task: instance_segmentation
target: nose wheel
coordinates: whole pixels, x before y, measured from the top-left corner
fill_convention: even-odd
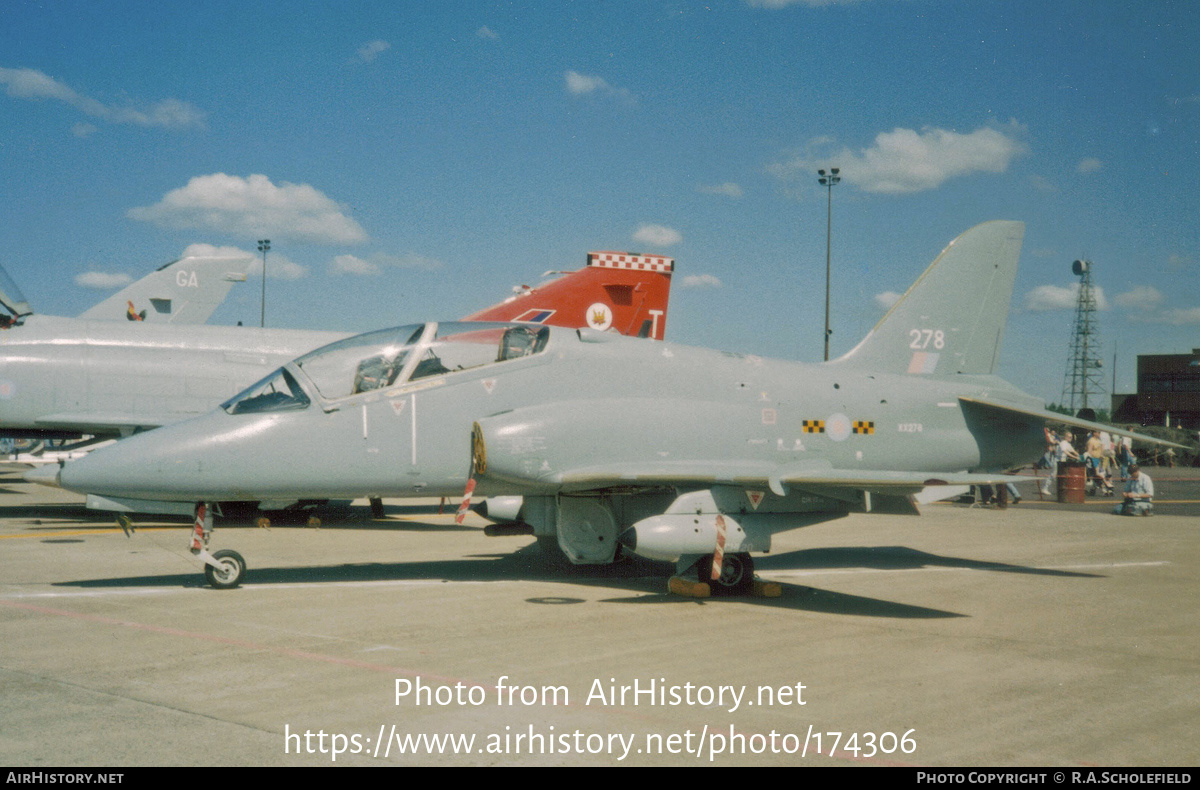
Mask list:
[[[233,589],[240,585],[246,569],[245,559],[236,551],[224,549],[211,554],[211,560],[205,557],[205,578],[214,589]]]

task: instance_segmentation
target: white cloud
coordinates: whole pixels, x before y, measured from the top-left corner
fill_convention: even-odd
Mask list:
[[[218,246],[206,243],[193,243],[184,249],[181,258],[194,257],[236,259],[237,260],[251,258],[255,261],[247,270],[247,278],[261,277],[262,269],[262,253],[247,251],[231,245]],[[293,280],[299,279],[307,275],[307,268],[290,260],[278,252],[272,251],[268,253],[268,279]]]
[[[358,48],[357,53],[360,60],[365,63],[369,63],[375,61],[380,54],[389,49],[391,45],[387,42],[382,40],[374,40],[365,44]]]
[[[281,254],[272,251],[267,254],[267,275],[268,279],[291,281],[297,280],[307,276],[308,268],[289,259]],[[249,269],[247,273],[248,278],[261,277],[262,273],[262,260],[261,255],[256,256],[255,262]]]
[[[905,194],[936,188],[949,179],[981,172],[1001,173],[1007,169],[1012,160],[1026,151],[1026,146],[1012,135],[993,128],[981,128],[967,134],[927,127],[919,131],[899,128],[876,135],[874,146],[856,151],[844,147],[839,151],[816,156],[813,149],[828,147],[825,139],[809,142],[810,151],[769,167],[768,171],[782,178],[800,174],[806,177],[821,167],[838,166],[842,179],[867,192],[887,194]],[[1017,124],[1009,124],[1013,134],[1022,130]]]
[[[1092,158],[1084,158],[1079,163],[1077,167],[1077,173],[1086,174],[1097,172],[1103,169],[1103,164],[1100,159]]]
[[[194,257],[240,259],[259,257],[255,253],[246,251],[234,246],[218,246],[206,243],[193,243],[184,249],[181,258]]]
[[[1053,194],[1060,191],[1056,185],[1048,179],[1040,175],[1041,174],[1030,174],[1028,178],[1033,187],[1039,191]]]
[[[1038,286],[1024,296],[1024,309],[1034,312],[1043,312],[1059,310],[1075,310],[1078,300],[1079,284],[1076,283],[1069,287],[1050,285]],[[1108,304],[1102,288],[1097,286],[1093,286],[1093,296],[1095,300],[1097,310],[1108,310]]]
[[[698,191],[705,194],[724,195],[736,199],[743,197],[743,190],[738,184],[731,182],[727,182],[717,185],[701,185],[697,187]]]
[[[1114,299],[1114,303],[1119,307],[1126,309],[1138,311],[1146,311],[1156,309],[1164,300],[1163,294],[1151,286],[1137,286],[1130,291],[1117,295]]]
[[[1116,305],[1129,311],[1129,319],[1139,323],[1162,324],[1178,326],[1200,325],[1200,307],[1159,310],[1166,299],[1165,295],[1152,286],[1138,286],[1114,298]]]
[[[883,309],[888,310],[897,302],[902,298],[902,294],[892,291],[887,291],[875,295],[874,300]]]
[[[254,238],[267,237],[330,244],[351,244],[367,241],[367,234],[359,224],[344,214],[339,205],[311,186],[284,182],[277,186],[265,175],[253,175],[245,178],[219,173],[191,178],[187,186],[170,191],[155,205],[130,209],[126,214],[129,218],[171,228],[203,228]]]
[[[573,95],[581,96],[595,93],[613,95],[632,101],[633,97],[629,91],[623,88],[614,87],[601,77],[584,75],[569,69],[565,74],[567,90]]]
[[[576,95],[582,95],[605,89],[611,89],[607,82],[603,78],[591,76],[586,76],[573,71],[567,71],[565,77],[568,91]]]
[[[1196,307],[1185,309],[1172,309],[1165,312],[1161,318],[1161,323],[1164,323],[1177,326],[1190,325],[1200,325],[1200,307]]]
[[[377,265],[352,255],[347,254],[335,257],[329,268],[329,272],[336,275],[345,274],[361,276],[373,276],[381,274],[382,270]]]
[[[689,275],[682,278],[679,282],[680,288],[720,288],[723,284],[716,276],[709,274],[701,274],[699,275]]]
[[[665,247],[674,245],[682,242],[682,235],[676,230],[661,225],[643,224],[637,230],[631,238],[640,243],[658,247]]]
[[[481,39],[490,40],[496,40],[500,37],[496,33],[486,26],[482,26],[476,32],[476,36]]]
[[[49,99],[62,101],[75,107],[86,114],[112,123],[176,129],[203,125],[204,113],[191,104],[175,99],[165,99],[141,109],[130,106],[113,107],[79,93],[63,83],[37,70],[25,68],[18,69],[0,68],[0,84],[5,84],[7,96],[34,100]],[[78,136],[81,127],[77,124],[75,132]]]
[[[336,275],[375,276],[381,274],[388,268],[428,271],[433,271],[443,268],[443,261],[411,253],[400,255],[390,255],[377,252],[366,259],[351,255],[336,256],[329,266],[329,273]]]
[[[122,273],[114,273],[95,271],[80,273],[74,279],[74,283],[78,286],[91,289],[102,290],[109,290],[122,287],[134,282],[130,275]]]

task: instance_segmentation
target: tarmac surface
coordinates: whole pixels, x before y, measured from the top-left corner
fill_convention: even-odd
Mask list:
[[[187,522],[142,518],[128,539],[107,515],[88,512],[74,494],[24,483],[16,469],[0,479],[0,765],[33,767],[176,765],[610,765],[1193,766],[1200,763],[1200,474],[1196,469],[1151,469],[1159,501],[1154,518],[1113,517],[1108,499],[1077,505],[1042,504],[1028,481],[1022,503],[1005,509],[928,504],[921,517],[856,515],[776,536],[773,553],[755,559],[759,577],[782,583],[782,598],[688,599],[665,592],[669,566],[647,564],[548,570],[529,536],[485,537],[479,516],[454,526],[452,508],[387,501],[387,518],[374,521],[365,503],[325,516],[323,525],[218,526],[212,548],[235,548],[248,562],[247,582],[235,591],[206,588],[200,564],[186,552]]]

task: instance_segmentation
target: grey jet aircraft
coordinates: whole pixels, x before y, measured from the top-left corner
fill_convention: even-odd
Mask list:
[[[223,301],[234,283],[244,281],[249,267],[254,259],[250,257],[187,256],[164,265],[85,311],[76,319],[63,319],[50,316],[34,316],[28,302],[4,269],[0,266],[0,329],[12,329],[20,325],[20,334],[28,340],[29,331],[25,327],[35,327],[38,333],[57,333],[65,324],[78,325],[82,322],[106,321],[191,324],[204,324]],[[18,449],[18,439],[32,442],[33,449],[15,456],[18,463],[46,463],[87,451],[47,451],[45,442],[40,439],[48,433],[32,426],[17,427],[17,421],[0,406],[0,446]],[[28,363],[10,358],[0,362],[0,399],[30,403],[42,398],[43,392],[25,393],[25,382],[19,371]],[[14,376],[22,379],[19,386]],[[50,357],[53,349],[45,349]]]
[[[338,341],[285,365],[208,415],[133,438],[63,466],[57,480],[65,489],[116,497],[196,503],[312,496],[335,498],[523,494],[523,518],[542,542],[578,564],[610,564],[624,552],[675,562],[681,575],[695,567],[697,581],[719,592],[748,590],[753,583],[751,552],[769,551],[773,534],[854,512],[917,513],[912,496],[929,485],[993,484],[1044,453],[1046,421],[1090,427],[1094,424],[1048,412],[1042,402],[994,376],[1024,233],[1023,223],[997,221],[979,225],[954,240],[868,335],[842,358],[818,365],[779,361],[589,331],[506,324],[429,323],[382,330]],[[207,552],[210,524],[198,517],[194,546],[214,587],[237,586],[246,564],[235,551]]]
[[[35,315],[10,278],[0,268],[0,304],[10,313],[0,325],[0,437],[78,439],[87,434],[100,440],[119,437],[205,413],[258,378],[310,350],[348,336],[343,332],[180,325],[180,317],[208,318],[198,307],[212,301],[191,296],[193,290],[216,295],[217,271],[230,271],[229,281],[246,262],[223,259],[186,259],[166,266],[77,318]],[[614,328],[636,330],[665,319],[672,259],[626,253],[589,253],[586,267],[519,294],[480,313],[491,317],[582,327],[591,319],[582,306],[576,311],[561,308],[582,299],[594,312],[604,313]],[[142,305],[144,299],[152,305],[144,320],[128,321],[119,301]],[[172,325],[155,324],[152,317],[166,313],[176,316]],[[119,320],[93,320],[102,316]]]
[[[256,259],[250,256],[187,256],[164,265],[81,314],[81,320],[124,320],[134,322],[184,324],[205,324],[217,307],[223,303],[234,283],[246,281],[247,272]]]
[[[191,325],[205,323],[236,282],[244,281],[253,258],[190,256],[168,263],[73,318],[36,314],[3,267],[0,273],[0,439],[78,439],[83,433],[107,435],[159,423],[162,417],[134,418],[128,413],[138,401],[153,400],[155,390],[164,386],[162,379],[150,385],[139,377],[140,365],[151,376],[157,373],[152,339],[170,331],[163,324],[176,324],[179,338],[208,331]],[[104,350],[115,345],[128,348],[123,360],[110,360]],[[185,414],[195,414],[211,406],[217,395],[200,405],[184,404]]]

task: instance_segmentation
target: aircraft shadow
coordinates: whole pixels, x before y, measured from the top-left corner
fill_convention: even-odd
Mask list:
[[[756,570],[828,570],[842,568],[867,568],[879,570],[911,570],[933,567],[940,567],[1077,578],[1102,578],[1102,574],[1046,569],[953,557],[941,556],[902,546],[880,546],[876,547],[836,547],[801,550],[755,558]]]
[[[805,612],[906,619],[961,618],[963,614],[785,583],[780,598],[741,597],[694,599],[667,593],[665,583],[674,570],[673,565],[636,559],[607,566],[580,566],[550,567],[535,544],[508,554],[471,555],[458,560],[391,563],[350,563],[336,566],[284,568],[248,568],[244,586],[275,584],[299,584],[418,580],[441,580],[478,582],[541,581],[585,587],[622,588],[634,594],[628,597],[604,598],[601,604],[751,605]],[[86,588],[171,587],[200,588],[206,585],[199,567],[192,573],[61,582],[55,586]],[[585,603],[581,600],[558,595],[526,599],[530,605],[553,605]]]

